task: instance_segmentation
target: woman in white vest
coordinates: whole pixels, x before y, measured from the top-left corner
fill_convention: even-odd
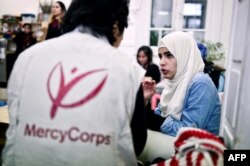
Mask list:
[[[143,118],[144,108],[143,93],[140,85],[145,72],[137,63],[134,57],[125,55],[117,50],[123,36],[124,28],[127,27],[128,5],[128,0],[105,0],[99,1],[73,0],[65,16],[63,29],[65,34],[59,37],[38,44],[23,52],[19,57],[12,72],[8,87],[8,102],[10,117],[10,122],[7,134],[7,141],[3,153],[3,166],[21,166],[25,165],[40,166],[48,165],[52,166],[105,165],[109,166],[114,165],[137,165],[136,157],[141,153],[146,141],[147,133]]]

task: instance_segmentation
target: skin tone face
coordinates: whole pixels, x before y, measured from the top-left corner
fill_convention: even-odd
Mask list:
[[[118,22],[116,22],[113,26],[113,34],[115,39],[115,43],[114,41],[113,46],[117,48],[117,46],[118,48],[123,38],[123,33],[121,33],[118,27]]]
[[[51,8],[53,16],[57,17],[61,16],[62,12],[62,10],[59,4],[58,3],[54,3],[52,6],[52,10]]]
[[[148,58],[144,52],[145,51],[140,51],[138,55],[138,60],[141,65],[144,66],[147,64],[148,60]]]
[[[115,37],[116,39],[116,40],[113,44],[114,47],[118,48],[119,47],[121,42],[123,38],[123,37],[122,33],[121,35]]]
[[[27,34],[31,32],[31,31],[30,27],[26,25],[26,26],[23,27],[23,32]]]
[[[160,66],[160,69],[162,73],[164,78],[167,79],[172,80],[174,77],[177,71],[177,62],[175,58],[166,47],[162,47],[160,48],[159,49]]]

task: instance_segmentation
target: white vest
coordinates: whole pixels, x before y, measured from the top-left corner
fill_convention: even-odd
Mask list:
[[[83,34],[78,32],[72,32],[60,37],[38,44],[24,52],[20,57],[14,67],[10,80],[8,90],[9,105],[10,117],[10,126],[7,132],[7,143],[4,150],[3,159],[3,165],[18,166],[26,165],[39,166],[49,165],[54,166],[71,165],[69,166],[88,165],[105,165],[109,166],[114,165],[136,165],[136,157],[134,152],[130,124],[134,109],[136,96],[144,71],[136,62],[135,57],[124,55],[116,49],[109,45],[106,40],[101,40],[87,34]]]

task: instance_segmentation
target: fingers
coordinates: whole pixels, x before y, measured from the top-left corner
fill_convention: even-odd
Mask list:
[[[142,80],[142,84],[144,96],[144,100],[147,101],[151,99],[151,98],[154,94],[156,90],[156,84],[155,80],[154,80],[150,77],[146,77]]]
[[[149,77],[145,76],[142,81],[142,82],[147,81],[152,81],[153,80],[152,77]]]
[[[152,77],[144,77],[144,79],[142,81],[142,85],[145,86],[155,86],[156,84],[155,80],[152,79]]]

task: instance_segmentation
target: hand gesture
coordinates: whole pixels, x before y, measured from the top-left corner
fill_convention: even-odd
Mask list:
[[[147,103],[155,93],[156,87],[156,82],[154,80],[153,81],[151,77],[145,77],[142,81],[143,92],[144,94],[144,99],[145,103]]]

